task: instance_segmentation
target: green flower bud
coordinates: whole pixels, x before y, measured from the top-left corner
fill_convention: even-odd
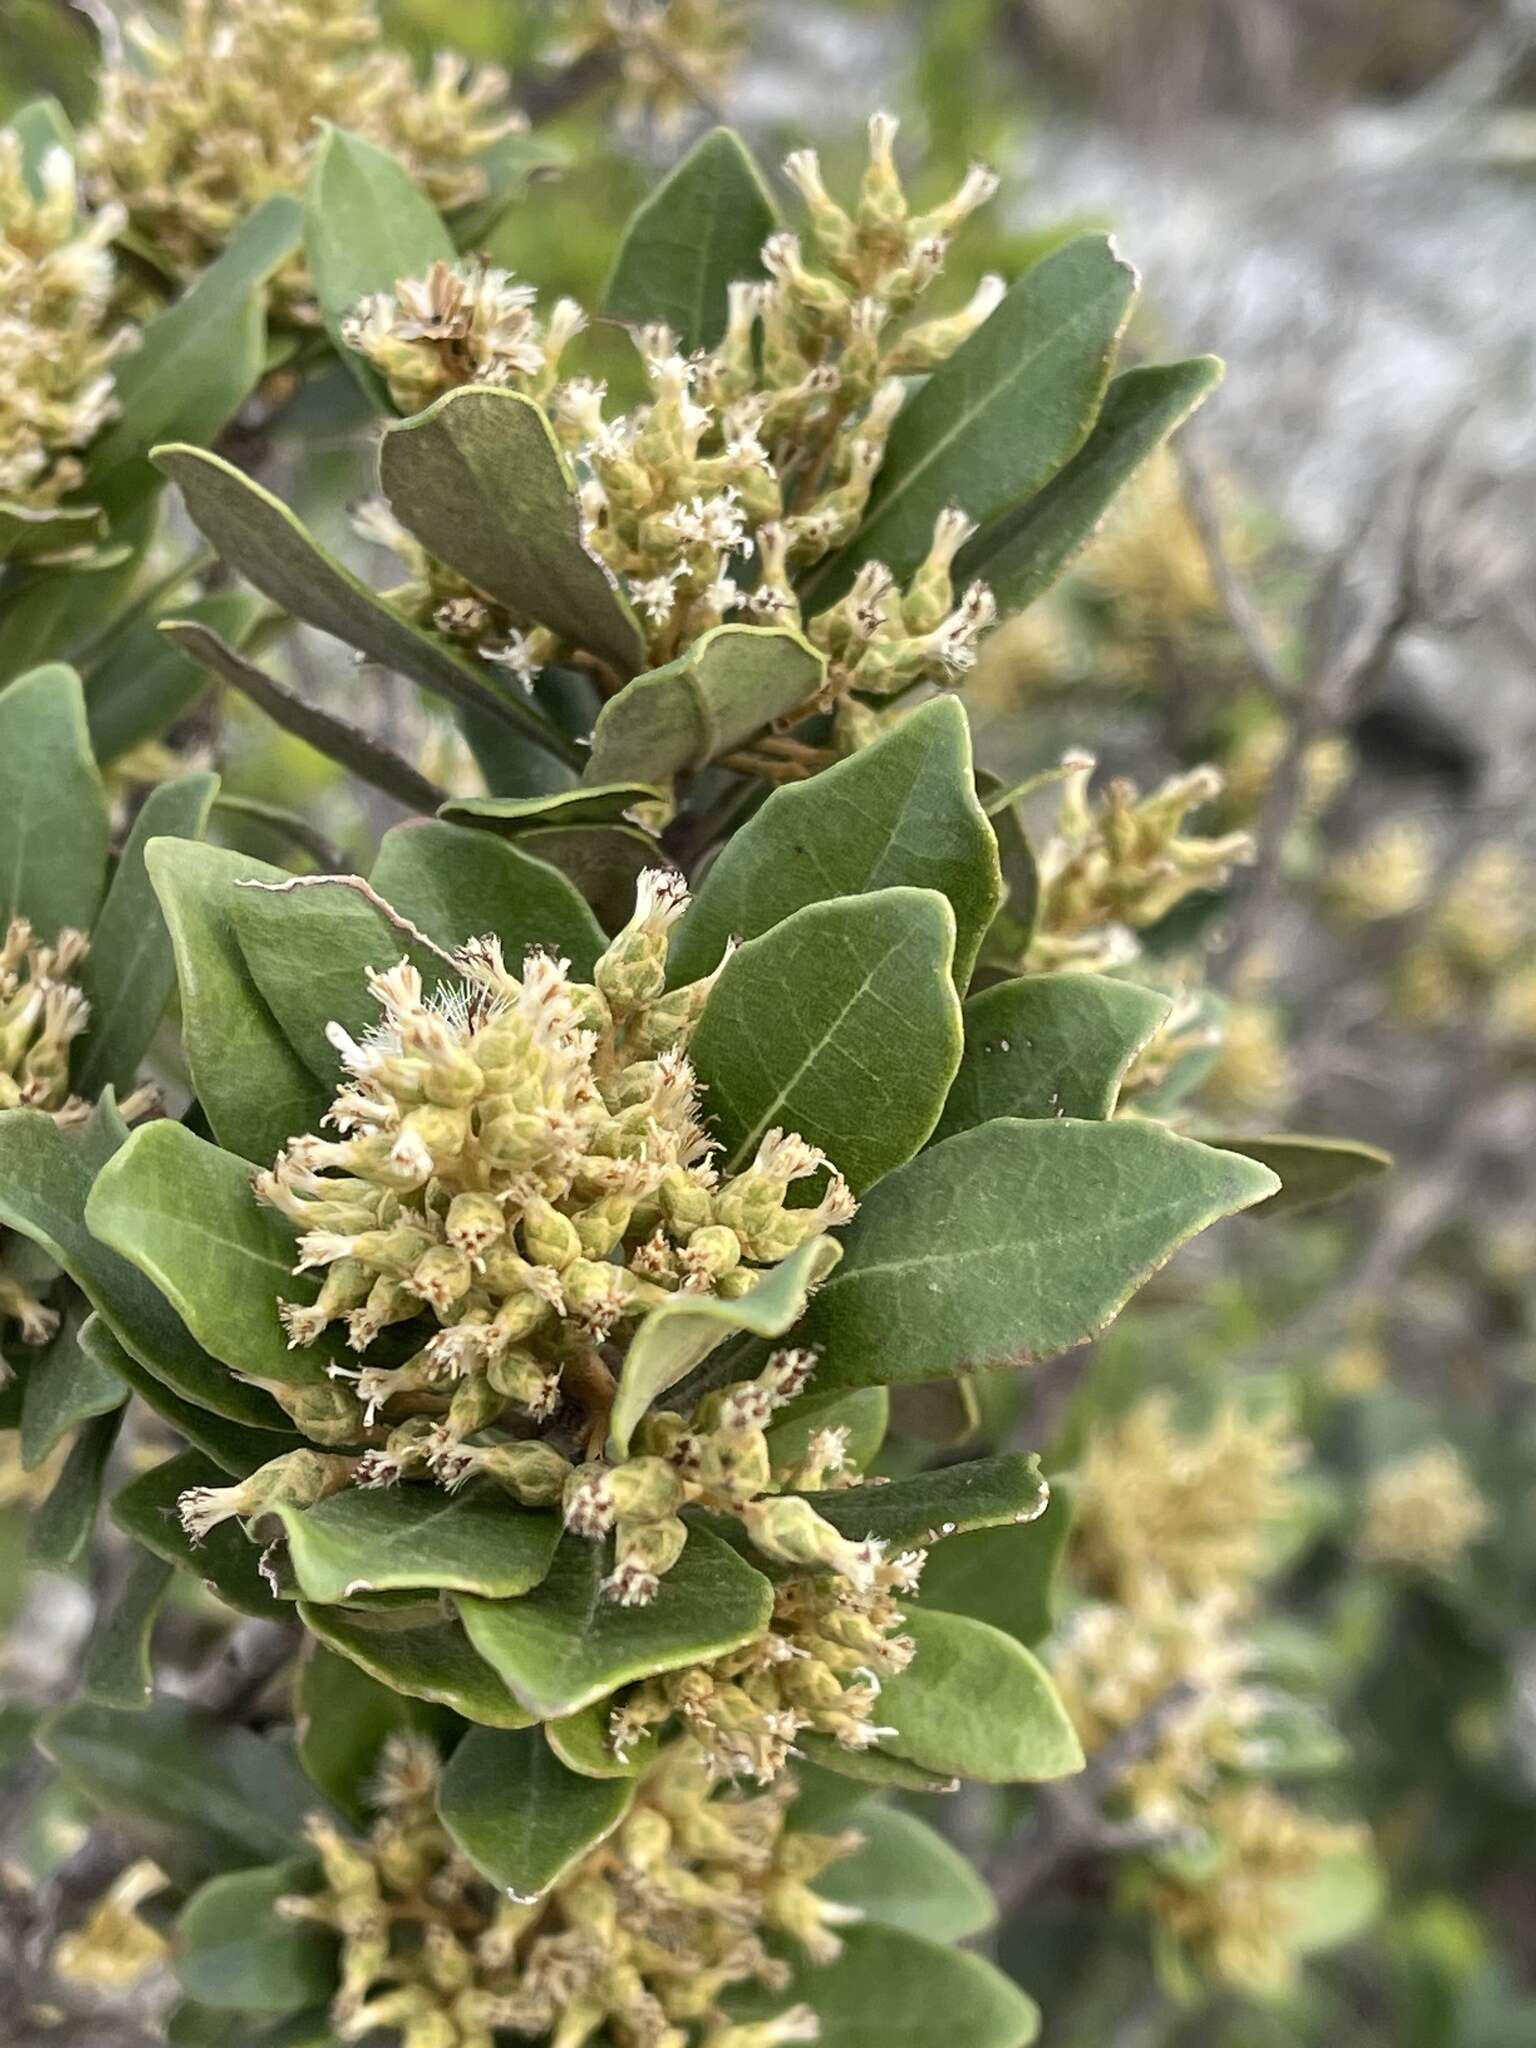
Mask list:
[[[683,877],[670,869],[645,870],[637,880],[635,913],[599,959],[594,970],[594,982],[615,1011],[624,1012],[657,999],[664,987],[669,930],[687,907],[688,893]]]
[[[464,1251],[451,1244],[432,1245],[415,1263],[408,1283],[412,1291],[439,1314],[444,1314],[469,1291],[474,1279],[474,1270],[469,1257]]]
[[[578,1212],[572,1219],[578,1236],[581,1254],[590,1260],[604,1259],[621,1242],[633,1219],[636,1206],[634,1198],[623,1193],[601,1197]]]
[[[714,1220],[714,1202],[709,1190],[683,1168],[671,1167],[664,1175],[657,1190],[657,1199],[668,1228],[674,1235],[685,1239],[693,1232],[711,1225]]]
[[[637,1522],[621,1519],[616,1526],[615,1568],[602,1580],[602,1590],[607,1598],[625,1607],[648,1605],[657,1595],[660,1580],[673,1568],[686,1545],[688,1532],[685,1524],[674,1514],[660,1519]]]
[[[884,1547],[872,1538],[861,1544],[844,1537],[802,1497],[783,1495],[746,1503],[737,1510],[753,1543],[768,1556],[781,1562],[835,1570],[860,1590],[871,1589]]]
[[[260,1380],[253,1381],[268,1391],[298,1429],[315,1443],[337,1445],[353,1444],[367,1439],[367,1427],[362,1408],[351,1388],[333,1378],[314,1383],[301,1383]]]
[[[488,1194],[466,1191],[455,1196],[449,1206],[445,1222],[447,1241],[474,1261],[480,1259],[491,1246],[501,1242],[506,1235],[506,1218],[500,1204]]]
[[[521,1236],[525,1253],[535,1263],[562,1272],[583,1255],[583,1244],[577,1226],[537,1192],[522,1197]]]
[[[552,1506],[559,1502],[572,1471],[570,1463],[549,1444],[531,1441],[477,1446],[461,1446],[445,1460],[445,1475],[455,1486],[474,1476],[483,1475],[497,1482],[523,1505],[533,1507]]]
[[[201,1541],[214,1528],[235,1517],[250,1518],[282,1505],[306,1508],[351,1483],[355,1468],[355,1460],[308,1450],[296,1450],[270,1461],[242,1481],[223,1488],[191,1488],[179,1496],[178,1511],[182,1526],[194,1541]]]

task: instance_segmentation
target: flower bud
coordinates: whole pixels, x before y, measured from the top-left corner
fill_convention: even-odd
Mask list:
[[[535,1263],[562,1272],[583,1254],[583,1243],[576,1225],[539,1194],[535,1192],[522,1197],[521,1236],[525,1253]]]
[[[681,1555],[687,1541],[688,1529],[678,1516],[670,1514],[661,1518],[638,1521],[619,1519],[616,1531],[615,1568],[602,1580],[602,1591],[607,1598],[625,1607],[648,1605],[657,1595],[660,1579],[671,1569]]]
[[[351,1389],[332,1378],[314,1383],[280,1382],[262,1379],[254,1382],[268,1391],[300,1432],[316,1443],[342,1445],[366,1440],[367,1430],[362,1407]]]
[[[822,1518],[804,1497],[784,1495],[748,1502],[737,1511],[753,1543],[769,1557],[781,1562],[832,1569],[860,1590],[870,1590],[875,1583],[874,1575],[883,1555],[883,1546],[876,1538],[855,1544]]]
[[[416,1261],[408,1283],[412,1291],[440,1315],[444,1315],[469,1291],[474,1279],[474,1270],[467,1254],[453,1244],[434,1245]]]
[[[250,1518],[279,1506],[307,1508],[351,1483],[355,1467],[352,1459],[299,1449],[270,1461],[242,1481],[223,1488],[191,1488],[179,1496],[178,1510],[182,1526],[194,1541],[201,1541],[214,1528],[234,1517]]]
[[[490,1247],[505,1239],[506,1218],[498,1202],[488,1194],[466,1191],[455,1196],[450,1204],[445,1221],[445,1230],[448,1243],[468,1256],[473,1261],[479,1261]]]
[[[682,876],[673,870],[653,869],[642,872],[637,883],[635,912],[595,965],[593,982],[616,1011],[627,1011],[658,998],[665,985],[668,933],[688,905],[688,889]]]
[[[447,1475],[455,1486],[474,1476],[484,1475],[498,1483],[523,1505],[533,1507],[553,1506],[559,1501],[573,1470],[568,1462],[549,1444],[534,1441],[458,1447],[447,1460]]]

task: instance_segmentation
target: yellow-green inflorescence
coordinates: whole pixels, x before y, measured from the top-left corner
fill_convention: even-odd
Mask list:
[[[575,303],[563,300],[541,321],[529,286],[477,263],[446,264],[361,303],[343,332],[379,370],[407,412],[464,383],[500,385],[543,403],[577,474],[585,545],[624,581],[645,633],[649,662],[664,663],[725,620],[804,629],[830,662],[825,697],[858,722],[846,691],[881,698],[920,682],[951,683],[974,663],[976,641],[996,618],[992,594],[978,581],[956,594],[951,569],[972,526],[956,509],[939,515],[929,555],[902,591],[883,564],[868,563],[845,598],[806,622],[790,582],[854,536],[912,376],[934,370],[981,324],[1003,293],[1000,279],[987,277],[964,308],[922,321],[910,317],[940,276],[951,237],[996,188],[994,174],[977,166],[950,200],[923,214],[911,210],[893,161],[894,119],[872,120],[870,162],[851,213],[826,192],[814,151],[797,151],[784,166],[806,202],[808,237],[778,231],[762,248],[765,279],[731,286],[727,331],[717,347],[687,355],[664,325],[635,333],[650,395],[636,410],[610,417],[604,385],[559,375],[560,357],[585,320]],[[396,600],[529,678],[560,649],[548,630],[504,612],[452,578],[376,513],[369,530],[401,551],[415,575]]]
[[[348,2043],[380,2032],[410,2048],[489,2048],[505,2032],[575,2048],[600,2037],[624,2048],[769,2048],[819,2037],[814,2011],[795,2003],[769,2021],[734,2025],[720,2006],[731,1987],[755,1983],[772,1992],[786,1988],[790,1972],[765,1939],[786,1936],[819,1962],[839,1953],[836,1925],[857,1915],[818,1897],[811,1886],[824,1869],[860,1846],[857,1834],[825,1836],[789,1830],[790,1780],[750,1797],[718,1788],[694,1745],[685,1738],[662,1752],[641,1779],[633,1807],[619,1828],[542,1897],[527,1901],[498,1894],[464,1858],[437,1817],[438,1757],[421,1737],[396,1735],[386,1745],[375,1789],[377,1819],[365,1841],[347,1839],[328,1819],[313,1818],[308,1833],[321,1865],[321,1888],[280,1901],[284,1916],[331,1927],[341,1939],[340,1980],[331,2015],[338,2039]]]
[[[45,514],[82,481],[80,455],[115,412],[111,365],[134,340],[134,329],[113,316],[114,266],[109,245],[124,223],[120,208],[106,207],[87,220],[79,208],[74,164],[62,145],[45,152],[38,169],[36,192],[27,179],[19,137],[12,131],[0,132],[0,489],[0,502],[24,513]]]
[[[79,1123],[89,1114],[89,1105],[71,1091],[69,1072],[70,1047],[89,1022],[89,1005],[73,979],[88,950],[84,933],[63,929],[51,946],[40,943],[25,918],[12,919],[0,944],[0,1110],[22,1107],[45,1111],[64,1127]],[[0,1317],[16,1320],[25,1343],[45,1344],[57,1328],[58,1316],[39,1300],[24,1280],[7,1270],[3,1260],[4,1237],[0,1235]]]
[[[127,23],[132,51],[104,65],[97,117],[82,138],[82,154],[96,197],[122,207],[133,234],[158,266],[185,282],[217,256],[248,213],[274,194],[299,194],[324,121],[339,123],[404,160],[439,207],[461,206],[482,197],[486,181],[479,157],[520,122],[505,104],[507,77],[491,66],[476,70],[445,52],[423,83],[406,54],[386,46],[373,0],[185,0],[173,27],[162,29],[141,13]],[[278,301],[292,317],[314,318],[302,264],[293,263],[279,279]]]
[[[674,129],[697,107],[700,92],[717,92],[725,82],[747,38],[746,7],[738,0],[556,0],[549,43],[542,53],[548,62],[571,66],[603,60],[614,62],[619,70],[621,114],[628,122],[651,118],[664,132]]]
[[[625,1459],[606,1457],[610,1412],[628,1341],[645,1312],[685,1296],[741,1297],[806,1240],[851,1218],[852,1195],[818,1150],[790,1133],[770,1132],[743,1173],[719,1174],[685,1048],[715,977],[665,991],[666,935],[687,901],[679,876],[656,870],[641,879],[637,909],[584,984],[570,981],[565,963],[535,951],[514,978],[493,940],[474,941],[456,958],[464,980],[429,999],[406,963],[371,977],[384,1020],[361,1044],[333,1027],[347,1079],[328,1117],[341,1136],[296,1138],[254,1186],[300,1229],[298,1271],[324,1270],[317,1300],[277,1305],[293,1346],[308,1346],[339,1323],[360,1363],[333,1367],[330,1386],[268,1384],[318,1448],[278,1458],[239,1485],[185,1494],[182,1515],[192,1533],[282,1504],[305,1507],[344,1487],[492,1480],[525,1506],[556,1508],[574,1536],[615,1539],[606,1595],[623,1606],[647,1605],[686,1544],[685,1506],[732,1515],[762,1555],[787,1568],[766,1635],[718,1662],[644,1683],[615,1709],[610,1735],[620,1750],[679,1715],[721,1773],[772,1779],[805,1728],[860,1749],[873,1743],[879,1680],[911,1657],[895,1598],[914,1589],[923,1558],[843,1536],[804,1496],[852,1482],[846,1429],[814,1430],[793,1462],[774,1462],[767,1429],[815,1370],[813,1351],[775,1350],[755,1375],[643,1417]],[[368,1364],[374,1342],[395,1325],[415,1325],[420,1340],[399,1363]],[[786,1208],[792,1185],[826,1168],[817,1201]]]

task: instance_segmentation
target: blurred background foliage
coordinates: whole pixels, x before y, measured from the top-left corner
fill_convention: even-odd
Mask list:
[[[972,1411],[912,1417],[937,1444],[1055,1444],[1047,1469],[1070,1475],[1157,1391],[1191,1443],[1224,1415],[1283,1413],[1296,1454],[1234,1616],[1263,1699],[1292,1716],[1258,1768],[1282,1790],[1303,1780],[1315,1812],[1370,1828],[1380,1891],[1315,1904],[1352,1938],[1274,1979],[1198,1962],[1169,1935],[1167,1839],[1127,1806],[1123,1773],[1093,1780],[1097,1800],[967,1792],[946,1818],[991,1873],[1007,1910],[994,1949],[1045,2008],[1048,2048],[1518,2048],[1536,2035],[1536,1444],[1536,962],[1531,425],[1536,302],[1527,288],[1536,125],[1536,8],[1516,0],[958,0],[737,8],[740,48],[638,106],[611,54],[582,48],[581,15],[498,0],[390,0],[389,33],[422,62],[444,45],[508,66],[550,165],[491,231],[486,253],[553,295],[598,299],[622,220],[718,111],[765,157],[814,141],[836,187],[861,161],[863,114],[895,107],[919,201],[949,189],[975,156],[1004,170],[1012,193],[964,239],[950,284],[957,304],[986,269],[1012,274],[1085,223],[1113,226],[1149,281],[1135,346],[1223,352],[1230,378],[1178,455],[1152,465],[1058,589],[994,635],[968,688],[983,761],[1011,784],[1082,746],[1142,785],[1209,760],[1227,777],[1207,827],[1255,831],[1260,858],[1228,895],[1195,899],[1144,936],[1164,985],[1215,990],[1191,1025],[1187,1115],[1199,1128],[1336,1130],[1393,1148],[1397,1171],[1343,1206],[1194,1248],[1119,1332],[1032,1379],[980,1386]],[[294,860],[296,812],[317,866],[358,856],[378,823],[327,762],[238,703],[202,700],[172,736],[180,755],[213,759],[236,799],[219,828],[247,852]],[[261,471],[328,543],[352,548],[347,511],[367,479],[366,424],[343,373],[332,373],[275,424]],[[102,4],[0,0],[0,118],[43,93],[86,120]],[[90,1624],[96,1588],[12,1568],[3,1575],[8,1740]],[[1057,1591],[1057,1659],[1087,1604],[1106,1598],[1085,1559],[1095,1522],[1082,1504]],[[0,1547],[15,1562],[45,1474],[0,1467]],[[80,1830],[66,1793],[31,1819],[25,1858],[46,1870]],[[423,759],[446,746],[406,691],[384,713]],[[582,343],[595,374],[629,375],[616,335],[600,327]],[[213,1638],[214,1615],[177,1590],[189,1656]],[[1212,1910],[1235,1916],[1250,1872],[1229,1865]],[[1383,605],[1390,616],[1362,664],[1340,654]],[[324,693],[318,660],[301,640],[288,659]],[[1029,820],[1048,830],[1054,796],[1043,790]],[[154,755],[118,769],[154,777]]]

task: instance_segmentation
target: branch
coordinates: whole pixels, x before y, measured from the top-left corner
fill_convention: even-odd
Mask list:
[[[1171,444],[1185,504],[1203,550],[1216,595],[1261,684],[1277,704],[1285,705],[1296,699],[1296,685],[1286,673],[1273,647],[1251,594],[1232,561],[1227,546],[1209,472],[1190,432],[1175,436]]]
[[[287,1623],[248,1617],[233,1628],[213,1656],[193,1678],[185,1694],[186,1700],[215,1714],[236,1718],[253,1703],[293,1655],[299,1638],[296,1630]]]

